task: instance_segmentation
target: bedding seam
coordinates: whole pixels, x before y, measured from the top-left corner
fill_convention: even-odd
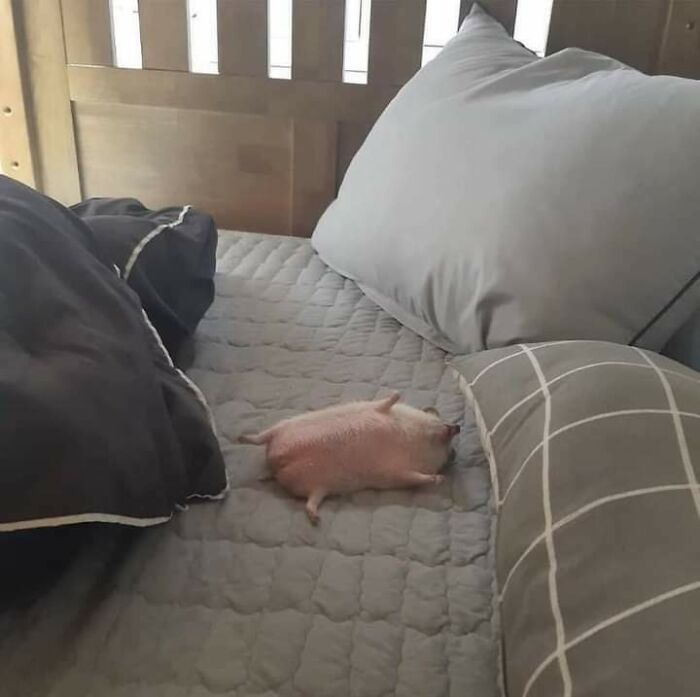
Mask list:
[[[183,222],[186,215],[191,209],[191,205],[187,204],[181,209],[180,213],[176,219],[167,223],[163,223],[159,225],[152,230],[139,241],[132,251],[124,267],[123,278],[127,282],[133,268],[144,248],[156,237],[165,230],[171,228],[179,226]]]

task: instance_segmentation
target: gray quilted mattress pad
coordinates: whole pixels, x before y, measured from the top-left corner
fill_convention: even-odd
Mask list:
[[[225,501],[194,504],[164,525],[138,531],[117,526],[92,526],[68,564],[46,573],[47,583],[21,607],[5,604],[0,612],[0,695],[54,697],[209,697],[213,695],[276,697],[494,697],[498,692],[498,632],[493,607],[493,528],[488,470],[477,433],[443,352],[402,326],[365,297],[356,285],[325,267],[306,240],[246,233],[220,233],[216,298],[198,331],[196,357],[190,375],[205,394],[214,415],[227,465],[230,491]],[[264,480],[264,449],[235,444],[240,433],[261,429],[287,416],[349,400],[374,398],[395,389],[414,407],[435,406],[445,419],[463,423],[454,459],[441,486],[413,491],[364,492],[324,502],[319,527],[310,526],[302,503]]]

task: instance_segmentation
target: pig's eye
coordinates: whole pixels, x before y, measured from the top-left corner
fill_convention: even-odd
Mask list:
[[[438,417],[439,417],[439,413],[438,412],[435,408],[431,407],[428,407],[423,409],[424,412],[431,415]]]

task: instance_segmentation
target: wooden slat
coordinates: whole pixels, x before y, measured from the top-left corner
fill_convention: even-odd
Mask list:
[[[113,65],[113,46],[109,0],[62,0],[64,30],[67,59],[69,64],[92,65],[101,65],[108,66]]]
[[[293,236],[310,236],[322,213],[335,196],[336,190],[337,123],[333,122],[321,122],[306,119],[293,122],[292,141],[293,145],[290,217],[289,230]]]
[[[70,66],[68,72],[71,99],[77,102],[99,102],[107,104],[149,105],[176,108],[281,116],[296,118],[304,117],[313,119],[373,122],[396,94],[397,86],[369,86],[330,82],[326,83],[288,80],[274,80],[233,76],[222,76],[177,72]]]
[[[217,0],[218,53],[219,59],[219,74],[254,76],[268,76],[268,2],[264,0]]]
[[[653,72],[656,67],[658,53],[667,13],[668,0],[554,0],[547,53],[552,53],[567,47],[578,47],[608,55],[645,72]]]
[[[499,21],[506,29],[511,36],[514,29],[518,0],[478,0],[479,4],[493,17]],[[469,12],[474,4],[475,0],[461,0],[460,9],[460,24]]]
[[[292,75],[294,79],[322,81],[342,81],[345,7],[345,0],[293,0],[292,63]]]
[[[187,20],[187,0],[138,0],[142,55],[142,64],[144,69],[165,69],[185,71],[189,69],[188,25]]]
[[[700,79],[700,0],[671,0],[668,11],[664,34],[659,53],[656,72]]]
[[[3,171],[10,176],[30,186],[36,185],[30,137],[28,114],[26,109],[20,64],[17,25],[12,0],[0,0],[0,164]]]
[[[33,0],[14,7],[21,13],[20,52],[23,58],[27,85],[26,97],[30,112],[36,183],[44,193],[65,204],[75,204],[81,197],[71,105],[69,99],[60,0]]]
[[[368,84],[387,84],[400,85],[404,83],[420,68],[425,21],[426,0],[373,0],[371,13],[368,76]]]
[[[191,204],[212,214],[219,226],[275,233],[288,231],[290,217],[292,144],[291,119],[272,118],[201,111],[106,104],[77,103],[74,107],[80,168],[85,196],[138,196],[148,207]]]

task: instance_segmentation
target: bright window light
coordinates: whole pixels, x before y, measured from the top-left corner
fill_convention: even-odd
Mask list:
[[[291,79],[292,55],[292,0],[268,0],[268,74],[270,78],[283,79]]]
[[[114,52],[114,62],[117,67],[138,69],[142,68],[142,59],[138,5],[137,0],[110,0],[110,9],[112,24],[112,36]]]
[[[371,0],[346,0],[345,13],[345,33],[343,67],[343,81],[347,83],[367,84],[371,10]]]
[[[539,56],[543,56],[546,51],[553,0],[519,0],[517,10],[514,34],[514,38]]]
[[[436,56],[450,39],[455,35],[458,29],[459,20],[460,0],[427,0],[425,25],[422,58],[422,65],[426,64]]]
[[[216,0],[188,0],[189,63],[191,72],[218,74],[218,46],[217,23],[217,11]]]

